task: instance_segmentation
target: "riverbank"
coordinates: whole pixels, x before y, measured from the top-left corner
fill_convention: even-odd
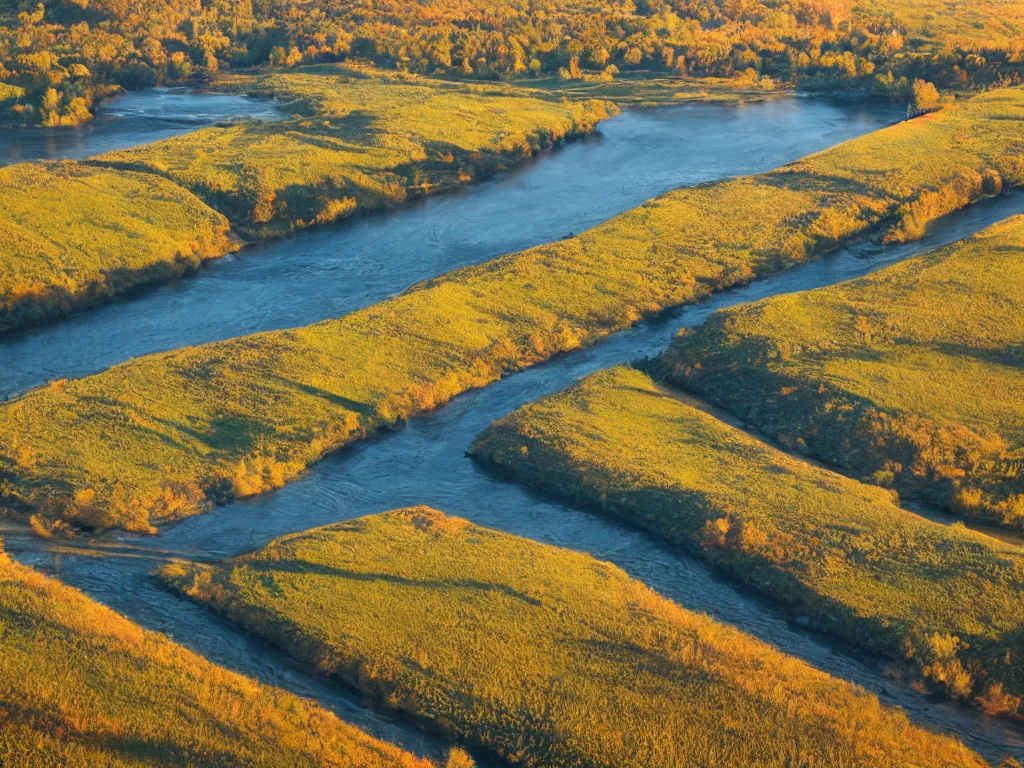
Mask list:
[[[1018,217],[989,228],[970,239],[885,269],[861,280],[731,310],[711,317],[703,327],[678,339],[663,356],[668,379],[725,408],[789,446],[852,475],[944,507],[964,517],[1020,528],[1024,519],[1024,481],[1021,470],[1023,379],[1019,351],[1024,343],[1021,315],[1024,279],[1024,218]]]
[[[312,324],[369,306],[431,277],[580,232],[671,189],[768,171],[805,155],[889,125],[897,113],[890,109],[841,107],[810,99],[778,99],[744,106],[699,104],[628,110],[600,124],[597,131],[479,184],[411,201],[388,212],[347,221],[344,226],[318,228],[297,236],[250,245],[234,257],[216,260],[190,278],[44,326],[0,335],[0,358],[6,363],[0,378],[0,400],[62,378],[79,378],[140,355],[265,331]]]
[[[10,508],[38,514],[38,524],[142,530],[208,509],[210,505],[280,487],[326,453],[514,371],[589,344],[653,314],[810,260],[846,241],[873,232],[898,240],[912,237],[925,222],[985,196],[991,177],[1014,183],[1016,122],[1006,117],[1020,93],[1005,90],[977,97],[941,114],[874,133],[771,173],[673,192],[575,237],[431,280],[391,300],[336,320],[299,329],[258,335],[138,359],[85,379],[58,383],[15,400],[0,410],[0,432],[6,436],[4,493]],[[974,146],[965,148],[956,137],[967,127],[979,137]]]
[[[847,644],[835,642],[796,623],[775,603],[725,578],[662,539],[504,481],[462,456],[479,432],[521,405],[556,392],[595,370],[663,352],[679,325],[696,326],[717,309],[778,294],[819,287],[860,276],[933,247],[964,238],[987,224],[1021,210],[1020,196],[1006,195],[974,205],[934,223],[921,243],[877,247],[866,241],[816,261],[636,326],[579,353],[560,357],[454,399],[451,403],[409,423],[400,432],[387,432],[326,458],[287,487],[164,528],[158,538],[117,533],[71,540],[40,540],[14,520],[3,523],[8,548],[21,562],[57,576],[147,628],[168,632],[195,652],[243,674],[261,677],[304,697],[313,698],[376,737],[443,760],[443,751],[425,747],[422,733],[363,704],[360,694],[315,675],[252,635],[246,636],[205,609],[159,588],[149,573],[173,556],[205,561],[243,555],[291,532],[426,502],[435,508],[450,509],[480,525],[582,552],[611,562],[670,600],[731,625],[827,673],[866,688],[887,705],[900,707],[916,725],[954,736],[995,764],[1008,754],[1024,759],[1024,738],[1013,722],[988,716],[979,709],[920,695],[892,666]],[[428,207],[446,209],[447,201],[436,197]]]
[[[68,768],[111,765],[127,768],[147,766],[241,765],[257,763],[268,768],[321,768],[326,764],[359,768],[435,768],[435,764],[364,734],[313,703],[216,666],[159,634],[146,631],[79,592],[12,561],[0,547],[0,762],[11,768],[33,768],[56,765]]]
[[[188,135],[90,159],[92,163],[155,173],[189,189],[227,217],[238,232],[247,239],[278,237],[299,229],[336,222],[355,213],[382,210],[410,199],[487,178],[563,141],[589,133],[616,108],[603,101],[552,102],[509,87],[455,83],[397,73],[324,64],[288,72],[223,78],[216,85],[274,99],[293,118],[273,123],[250,123],[203,129]]]

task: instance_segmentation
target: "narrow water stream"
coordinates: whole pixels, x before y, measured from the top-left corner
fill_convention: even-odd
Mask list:
[[[613,562],[673,600],[737,626],[834,675],[863,685],[889,704],[901,706],[915,722],[955,734],[994,761],[1009,753],[1024,758],[1024,732],[974,710],[928,699],[883,675],[881,663],[796,627],[767,601],[738,589],[683,552],[648,535],[499,480],[463,456],[474,437],[492,421],[595,370],[662,351],[678,327],[699,324],[715,309],[772,295],[827,285],[861,275],[930,247],[959,239],[1024,209],[1024,195],[1006,195],[938,222],[921,243],[883,249],[865,244],[614,336],[594,347],[529,370],[462,397],[396,434],[387,434],[331,456],[285,489],[184,521],[151,538],[124,535],[66,546],[34,540],[21,526],[0,524],[7,549],[23,562],[55,575],[146,627],[161,631],[215,662],[316,699],[368,732],[422,754],[441,756],[446,743],[363,706],[359,695],[301,670],[263,642],[249,638],[205,610],[160,589],[148,574],[168,557],[222,558],[250,550],[286,533],[412,504],[427,504],[493,528],[586,552]],[[58,377],[85,375],[136,355],[267,329],[300,325],[339,315],[384,298],[421,279],[580,230],[675,186],[766,170],[891,122],[891,111],[850,111],[820,102],[791,99],[744,107],[692,106],[630,111],[602,126],[601,133],[472,189],[404,206],[392,213],[251,248],[200,273],[139,298],[87,313],[60,324],[0,338],[0,394],[22,391]]]

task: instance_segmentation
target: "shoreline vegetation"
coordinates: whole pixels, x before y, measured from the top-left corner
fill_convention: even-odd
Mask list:
[[[491,751],[524,768],[563,765],[651,768],[698,764],[709,767],[814,765],[838,768],[903,765],[982,768],[988,764],[957,741],[912,726],[901,711],[884,708],[874,695],[819,671],[735,629],[673,604],[612,565],[586,555],[490,530],[423,506],[375,515],[287,536],[259,551],[220,563],[171,563],[157,574],[163,583],[285,649],[296,658],[359,690],[380,706],[405,712],[471,747]]]
[[[77,591],[11,560],[0,544],[0,763],[8,768],[99,768],[120,768],[257,765],[272,768],[439,768],[433,763],[374,738],[312,702],[219,667],[157,633],[147,631]],[[472,762],[457,748],[448,764],[454,768],[471,768]]]
[[[871,235],[898,242],[921,236],[930,221],[1024,180],[1024,162],[1016,152],[1024,116],[1024,92],[1008,89],[977,96],[938,113],[878,131],[768,173],[672,191],[581,234],[431,279],[396,297],[335,320],[141,357],[84,379],[54,382],[0,406],[0,496],[7,511],[29,517],[41,535],[81,528],[155,531],[155,526],[281,486],[327,453],[520,369],[596,342],[647,317],[813,259],[848,241]]]
[[[702,327],[681,334],[661,358],[667,379],[733,413],[786,446],[864,480],[946,508],[960,516],[1024,528],[1024,321],[1024,217],[1013,217],[963,241],[897,264],[860,279],[803,293],[774,298],[715,313]]]
[[[900,508],[893,492],[839,475],[778,450],[689,403],[681,391],[659,384],[643,371],[620,366],[594,374],[562,392],[528,405],[490,426],[474,443],[469,453],[481,462],[520,482],[640,527],[711,563],[740,582],[778,601],[807,625],[895,661],[930,690],[980,706],[987,714],[1021,717],[1024,698],[1024,662],[1019,655],[1020,638],[1024,632],[1024,608],[1018,599],[1024,584],[1024,550],[956,525],[943,526]]]
[[[301,114],[279,122],[246,121],[206,129],[129,150],[73,161],[20,164],[0,169],[0,216],[6,221],[0,239],[0,332],[55,319],[199,269],[203,262],[239,249],[242,239],[278,237],[300,228],[334,223],[354,214],[387,209],[408,199],[468,184],[517,164],[543,150],[592,131],[616,107],[602,101],[556,102],[512,89],[478,84],[463,86],[396,73],[328,66],[285,74],[231,79],[262,95],[285,99]]]
[[[17,164],[0,169],[0,297],[0,332],[37,323],[101,304],[142,286],[166,282],[198,268],[205,261],[222,256],[240,247],[226,219],[185,189],[157,176],[91,166],[71,161]]]

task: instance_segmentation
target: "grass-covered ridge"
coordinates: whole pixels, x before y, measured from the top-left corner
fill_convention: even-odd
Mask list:
[[[587,133],[615,107],[595,100],[570,104],[541,98],[508,87],[458,84],[401,74],[326,65],[283,74],[224,77],[216,85],[275,98],[296,114],[295,119],[263,123],[250,121],[209,128],[140,147],[99,156],[93,162],[146,170],[164,175],[192,191],[226,215],[238,230],[251,237],[282,234],[296,228],[336,221],[355,212],[380,209],[416,196],[471,182],[572,137]]]
[[[0,549],[0,764],[8,768],[169,768],[257,766],[275,768],[429,768],[434,764],[377,740],[316,705],[214,665],[156,633],[148,632],[71,588],[14,562]]]
[[[189,192],[158,176],[92,167],[72,162],[36,164],[18,164],[0,170],[0,331],[48,319],[101,302],[143,284],[164,281],[195,268],[204,260],[220,256],[237,247],[228,234],[228,222]]]
[[[1024,695],[1024,660],[1019,656],[1024,627],[1024,550],[957,526],[944,527],[898,507],[889,491],[858,482],[791,457],[708,414],[639,371],[622,367],[599,372],[563,392],[526,406],[487,429],[475,443],[471,453],[522,482],[562,495],[644,528],[719,566],[746,584],[777,599],[821,629],[914,667],[934,688],[956,698],[973,700],[991,712],[1018,714]]]
[[[960,513],[1020,526],[1024,521],[1024,216],[1000,223],[967,240],[843,284],[799,294],[778,297],[715,313],[702,328],[680,336],[664,357],[671,379],[735,412],[767,434],[857,476],[947,506]]]
[[[39,514],[38,522],[150,530],[150,526],[281,485],[324,454],[397,420],[431,408],[468,389],[490,383],[502,375],[590,343],[632,324],[644,315],[705,298],[718,290],[804,262],[852,237],[874,232],[902,239],[918,233],[924,222],[1023,178],[1024,162],[1014,151],[1020,140],[1024,92],[1004,91],[982,95],[951,110],[865,136],[765,175],[676,190],[577,236],[443,275],[392,299],[335,320],[142,357],[85,379],[56,382],[0,407],[0,498],[7,510]]]
[[[903,714],[884,709],[873,695],[815,670],[753,638],[665,600],[612,565],[581,554],[485,529],[427,508],[414,508],[355,520],[284,537],[258,552],[219,564],[171,564],[161,571],[162,580],[332,675],[357,687],[384,705],[405,711],[471,744],[479,744],[522,766],[582,765],[612,768],[789,766],[798,754],[801,765],[835,768],[905,765],[981,767],[986,764],[955,741],[910,726]]]

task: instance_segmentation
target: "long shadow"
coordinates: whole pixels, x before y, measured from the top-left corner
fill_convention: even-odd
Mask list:
[[[309,562],[278,562],[246,561],[245,566],[257,572],[269,574],[282,572],[303,575],[315,575],[368,583],[379,582],[417,589],[436,590],[464,589],[498,593],[527,603],[535,607],[543,605],[542,601],[518,591],[507,585],[490,583],[470,579],[452,580],[417,580],[386,573],[366,573]]]
[[[267,381],[275,381],[285,386],[299,391],[307,395],[321,399],[355,413],[369,417],[378,413],[375,408],[366,403],[343,396],[309,384],[305,384],[275,373],[267,373],[262,376]]]
[[[884,183],[892,175],[884,171],[860,171],[860,175],[878,178],[879,184],[873,184],[849,177],[824,173],[817,170],[805,170],[799,165],[786,167],[758,176],[758,183],[767,186],[807,192],[814,192],[832,195],[854,195],[887,198],[892,197],[886,190]]]

